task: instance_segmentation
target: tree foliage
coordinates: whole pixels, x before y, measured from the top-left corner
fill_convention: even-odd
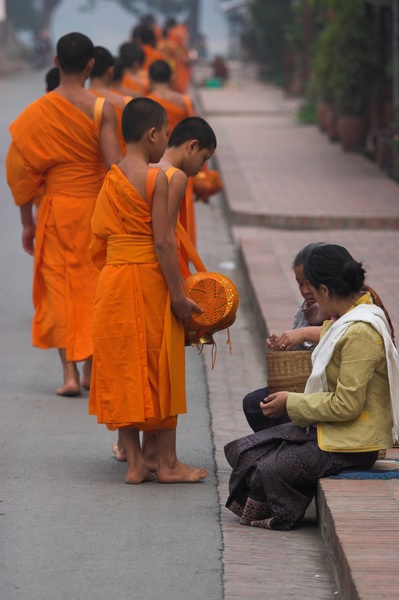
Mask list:
[[[85,0],[85,3],[81,5],[83,10],[92,10],[100,1],[105,2],[114,2],[120,5],[124,9],[129,12],[136,14],[151,13],[151,12],[160,13],[166,15],[172,15],[177,14],[190,8],[190,0]]]
[[[16,30],[21,30],[30,31],[37,33],[42,29],[48,27],[49,22],[54,9],[60,5],[63,0],[6,0],[6,9],[7,19],[12,22]]]

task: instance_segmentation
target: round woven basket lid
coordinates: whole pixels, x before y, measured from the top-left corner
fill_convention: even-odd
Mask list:
[[[203,314],[192,313],[189,322],[189,329],[211,332],[219,331],[228,327],[234,322],[239,302],[238,292],[233,282],[227,277],[218,273],[208,272],[200,272],[189,276],[185,281],[183,285],[186,296],[195,301],[203,310]]]

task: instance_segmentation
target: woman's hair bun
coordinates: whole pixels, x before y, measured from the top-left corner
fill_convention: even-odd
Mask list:
[[[365,271],[362,266],[362,264],[352,259],[348,261],[344,264],[342,274],[344,279],[353,291],[359,291],[362,287],[364,283],[365,275]]]

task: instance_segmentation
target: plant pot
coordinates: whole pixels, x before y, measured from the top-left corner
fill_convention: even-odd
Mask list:
[[[341,116],[338,120],[338,129],[343,151],[353,151],[361,149],[365,144],[367,133],[367,121],[364,117],[354,116]]]
[[[333,109],[331,103],[325,102],[319,102],[317,108],[317,115],[318,125],[321,131],[325,132],[327,131],[328,117],[329,112]]]

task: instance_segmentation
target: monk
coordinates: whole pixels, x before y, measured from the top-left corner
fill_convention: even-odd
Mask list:
[[[60,69],[60,86],[28,106],[10,127],[12,142],[6,159],[7,177],[15,202],[20,207],[23,230],[22,241],[24,250],[34,257],[33,298],[35,310],[32,329],[33,345],[42,349],[57,348],[62,362],[64,382],[55,392],[60,395],[75,396],[81,392],[81,386],[89,388],[92,350],[92,317],[94,294],[99,273],[91,262],[89,251],[90,224],[97,196],[109,166],[120,159],[116,130],[116,113],[111,103],[97,98],[83,88],[94,64],[94,46],[88,37],[79,33],[71,33],[60,38],[57,44],[56,66]],[[32,215],[32,200],[43,186],[45,187],[36,227]],[[82,383],[76,364],[85,360]]]
[[[190,85],[192,69],[189,42],[189,38],[188,29],[184,23],[176,23],[168,25],[167,38],[175,47],[175,66],[173,86],[176,91],[181,93],[186,94]]]
[[[169,220],[174,230],[180,213],[180,221],[185,229],[188,230],[187,222],[183,219],[187,213],[185,206],[187,199],[187,190],[189,179],[197,174],[205,163],[213,154],[216,147],[216,137],[212,129],[206,121],[199,117],[191,117],[180,122],[171,134],[165,153],[158,164],[153,166],[162,169],[165,173],[169,181],[168,208]],[[156,440],[151,432],[145,431],[143,437],[143,452],[147,466],[153,468],[156,461],[157,451]],[[184,249],[180,248],[179,255],[180,270],[184,280],[188,275],[188,256]],[[115,456],[119,461],[126,461],[126,456],[120,436],[117,442],[113,444],[112,449]]]
[[[145,57],[144,52],[138,44],[131,42],[126,42],[119,47],[119,56],[123,71],[121,86],[129,90],[134,93],[135,96],[140,95],[144,95],[148,92],[149,86],[147,73],[143,68]]]
[[[189,205],[192,195],[187,193],[190,177],[194,177],[202,168],[206,161],[210,159],[216,148],[216,137],[210,125],[203,119],[199,117],[191,117],[179,122],[172,132],[164,155],[158,165],[167,175],[169,182],[169,198],[168,203],[169,217],[173,227],[175,228],[178,218],[192,239],[195,228],[195,212],[191,211]],[[194,217],[194,222],[189,221]]]
[[[172,133],[175,127],[180,121],[193,115],[194,109],[191,99],[188,95],[183,95],[172,90],[171,85],[173,74],[170,65],[165,61],[155,61],[151,66],[149,72],[150,84],[152,92],[147,96],[158,102],[164,107],[167,112],[170,130]],[[195,213],[193,186],[193,180],[189,178],[186,193],[186,202],[182,206],[182,220],[185,224],[192,242],[196,245],[196,236]]]
[[[193,115],[195,111],[191,100],[189,96],[178,93],[171,89],[173,73],[169,63],[163,60],[153,62],[149,70],[149,76],[151,92],[147,96],[162,104],[167,113],[170,131],[172,132],[175,126],[182,120]]]
[[[149,26],[142,25],[138,28],[137,35],[140,41],[141,47],[144,53],[145,57],[143,66],[143,70],[148,73],[150,67],[153,62],[159,60],[165,60],[165,54],[161,51],[157,49],[157,44],[156,37],[154,32]]]
[[[126,97],[127,96],[135,97],[137,94],[136,92],[123,86],[122,87],[122,82],[124,75],[124,68],[121,60],[118,55],[115,59],[113,78],[110,84],[110,88],[113,92]]]
[[[164,152],[168,137],[167,115],[161,105],[147,98],[135,98],[125,107],[122,119],[122,128],[127,146],[126,155],[118,165],[111,168],[98,198],[92,221],[93,238],[91,245],[92,258],[101,271],[96,293],[93,327],[94,354],[92,383],[88,411],[111,430],[118,430],[127,459],[126,484],[138,484],[155,479],[145,462],[140,444],[139,431],[156,430],[159,451],[156,478],[162,483],[197,482],[207,477],[207,471],[179,462],[176,456],[176,435],[177,415],[186,412],[185,387],[184,321],[193,312],[202,312],[197,304],[185,297],[179,272],[175,238],[168,216],[168,185],[166,175],[159,169],[149,169],[149,162],[158,162]]]
[[[201,169],[206,161],[210,159],[216,148],[217,141],[213,130],[205,120],[199,117],[191,117],[180,122],[173,131],[169,139],[167,148],[159,163],[152,166],[161,168],[167,176],[169,185],[168,202],[168,211],[170,224],[175,229],[178,219],[187,232],[196,224],[188,223],[184,218],[188,216],[186,207],[189,178],[195,176]],[[153,466],[158,450],[155,436],[150,432],[145,431],[143,435],[143,452],[147,466]],[[180,244],[179,253],[179,265],[182,278],[186,279],[190,273],[188,262],[188,256],[184,248]],[[113,452],[118,460],[125,460],[125,453],[121,450],[122,446],[120,438],[117,443],[113,445]]]
[[[116,111],[117,119],[117,129],[119,144],[122,155],[125,153],[125,144],[122,133],[121,123],[123,110],[126,105],[132,98],[132,96],[121,96],[110,89],[110,85],[113,79],[115,60],[112,54],[105,48],[97,45],[94,49],[94,57],[95,61],[94,66],[90,74],[89,83],[89,91],[98,97],[106,99],[113,104]]]

